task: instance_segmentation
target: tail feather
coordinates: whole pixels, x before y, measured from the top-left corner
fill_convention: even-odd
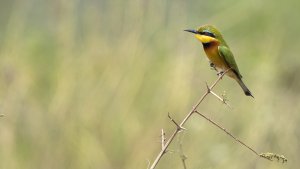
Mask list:
[[[245,95],[250,96],[254,98],[254,97],[250,91],[241,79],[237,79],[237,81],[243,90],[245,94]]]

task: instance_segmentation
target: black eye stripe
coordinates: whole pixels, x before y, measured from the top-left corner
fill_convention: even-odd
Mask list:
[[[207,31],[203,32],[200,32],[199,34],[208,36],[216,38],[215,37],[215,35],[213,33],[209,32],[205,32]]]

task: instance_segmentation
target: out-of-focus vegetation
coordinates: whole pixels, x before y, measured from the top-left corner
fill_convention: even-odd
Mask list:
[[[153,161],[160,148],[160,130],[164,127],[168,137],[175,127],[166,116],[169,111],[174,119],[181,120],[205,90],[205,82],[211,82],[217,77],[215,72],[210,70],[200,43],[190,34],[182,31],[187,28],[195,28],[200,25],[208,23],[216,25],[220,30],[234,53],[245,82],[251,90],[255,98],[246,97],[236,82],[226,76],[214,91],[221,94],[225,91],[233,109],[229,109],[210,95],[199,108],[259,152],[273,152],[285,155],[289,161],[284,165],[260,159],[203,119],[195,116],[185,126],[188,130],[180,137],[182,142],[188,168],[229,168],[233,169],[246,168],[299,168],[300,136],[300,78],[299,33],[300,1],[296,0],[277,1],[269,0],[238,1],[234,0],[225,1],[139,0],[82,0],[72,1],[48,0],[44,1],[32,0],[0,0],[0,114],[5,114],[0,119],[0,168],[7,169],[55,168],[60,169],[70,168],[74,169],[89,168],[120,169],[147,168],[148,160]],[[183,168],[178,154],[172,153],[164,156],[157,168]],[[176,151],[179,144],[175,141],[170,148]]]

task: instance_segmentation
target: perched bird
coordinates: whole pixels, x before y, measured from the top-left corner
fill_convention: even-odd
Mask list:
[[[195,36],[203,45],[204,50],[210,62],[210,66],[214,68],[215,70],[219,72],[218,74],[222,73],[228,69],[231,69],[225,74],[232,78],[236,80],[244,91],[245,95],[253,97],[253,96],[242,80],[242,76],[240,73],[237,65],[233,55],[229,47],[223,38],[221,34],[214,26],[210,25],[204,25],[202,26],[196,30],[191,30],[189,29],[184,31],[186,31],[195,34]]]

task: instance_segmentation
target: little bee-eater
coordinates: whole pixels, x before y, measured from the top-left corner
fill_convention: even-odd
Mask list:
[[[220,73],[222,73],[227,70],[229,69],[229,71],[225,74],[232,78],[236,80],[244,91],[245,95],[253,97],[250,91],[246,86],[242,80],[242,76],[240,73],[237,65],[233,55],[229,47],[226,43],[221,34],[214,26],[210,25],[206,25],[202,26],[196,30],[191,30],[189,29],[184,31],[186,31],[195,34],[195,36],[203,45],[204,50],[210,62],[210,66],[212,67]]]

